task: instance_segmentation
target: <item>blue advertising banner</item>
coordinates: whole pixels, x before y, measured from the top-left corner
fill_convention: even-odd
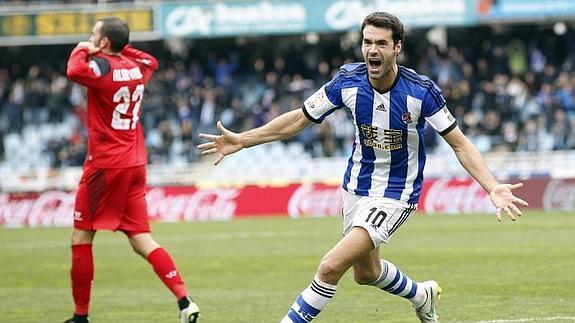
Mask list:
[[[477,0],[476,4],[477,18],[479,22],[483,22],[507,20],[528,20],[539,19],[549,17],[560,17],[575,16],[575,0]]]
[[[473,23],[475,10],[469,0],[362,0],[269,1],[253,1],[236,2],[198,2],[183,4],[161,4],[155,20],[160,22],[160,33],[164,36],[206,37],[221,36],[300,33],[311,31],[338,31],[359,29],[362,19],[369,13],[375,11],[386,11],[396,14],[408,28],[423,27],[438,25],[467,25]]]

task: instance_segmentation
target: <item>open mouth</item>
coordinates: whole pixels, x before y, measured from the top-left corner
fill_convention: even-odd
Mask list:
[[[373,70],[377,70],[382,67],[382,62],[380,59],[376,58],[369,58],[368,60],[369,68]]]

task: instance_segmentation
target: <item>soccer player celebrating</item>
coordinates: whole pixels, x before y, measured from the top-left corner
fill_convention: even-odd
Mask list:
[[[333,79],[304,102],[303,107],[283,114],[261,127],[237,134],[228,130],[219,121],[217,125],[222,135],[199,134],[210,142],[199,145],[204,154],[218,153],[216,165],[226,156],[245,148],[294,136],[311,123],[320,123],[335,110],[345,107],[351,111],[355,128],[355,139],[352,152],[343,180],[344,197],[343,206],[343,237],[322,259],[312,282],[297,298],[281,322],[310,322],[323,310],[336,292],[338,281],[349,268],[353,266],[355,282],[364,285],[370,285],[408,300],[413,304],[417,316],[421,322],[437,322],[436,303],[442,290],[434,280],[415,282],[388,260],[380,259],[379,246],[386,243],[415,210],[421,193],[425,155],[423,136],[424,125],[427,121],[452,147],[460,163],[488,193],[497,211],[497,218],[500,222],[502,209],[513,221],[522,214],[516,204],[527,206],[526,202],[512,194],[512,190],[522,187],[522,184],[500,184],[489,171],[476,147],[463,135],[446,106],[446,102],[439,88],[428,78],[397,64],[396,60],[402,49],[404,26],[396,16],[383,12],[376,12],[365,17],[361,27],[361,48],[364,62],[343,65]]]
[[[89,42],[80,42],[72,52],[68,61],[67,72],[68,78],[87,87],[88,107],[88,151],[76,198],[74,216],[74,227],[71,238],[72,248],[71,280],[75,309],[73,317],[64,322],[79,323],[88,322],[88,315],[91,286],[94,274],[92,243],[97,230],[119,230],[125,233],[134,251],[149,262],[158,276],[176,297],[182,323],[198,322],[199,308],[189,297],[184,283],[170,255],[151,236],[146,203],[146,168],[147,158],[142,128],[138,121],[141,104],[146,84],[158,66],[158,61],[151,54],[132,48],[129,44],[129,26],[123,21],[113,16],[96,21]]]

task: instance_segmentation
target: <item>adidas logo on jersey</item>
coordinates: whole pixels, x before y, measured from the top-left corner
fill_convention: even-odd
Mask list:
[[[378,111],[381,111],[385,112],[387,111],[383,103],[382,103],[376,107],[377,112]]]

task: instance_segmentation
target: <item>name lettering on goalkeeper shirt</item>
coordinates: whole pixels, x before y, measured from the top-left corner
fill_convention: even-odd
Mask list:
[[[135,68],[127,69],[114,69],[113,72],[113,81],[116,82],[122,82],[135,80],[139,80],[143,78],[143,75],[139,67],[133,67]]]

